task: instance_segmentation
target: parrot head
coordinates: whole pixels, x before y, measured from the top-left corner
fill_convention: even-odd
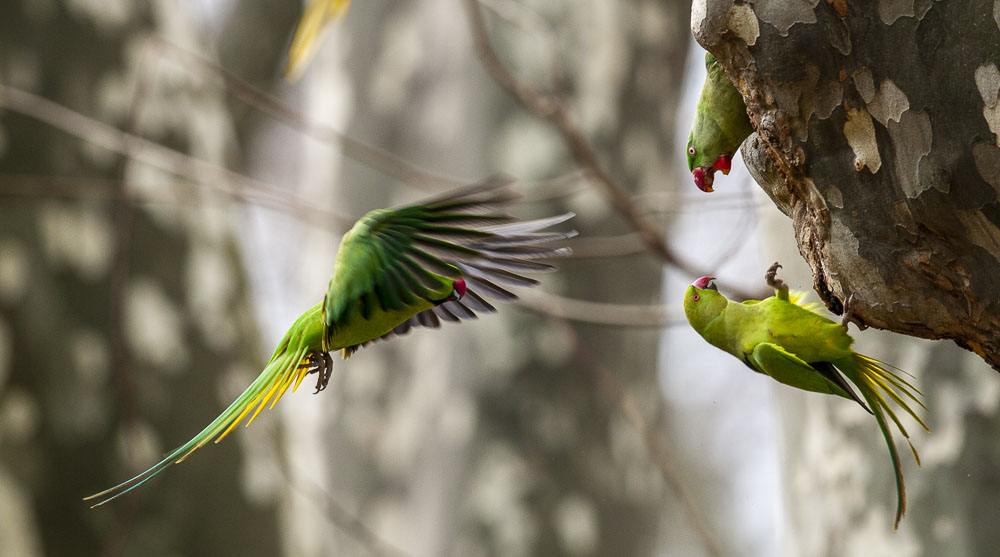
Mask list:
[[[714,171],[721,171],[724,175],[728,175],[731,169],[732,154],[724,153],[720,155],[713,161],[711,166],[702,165],[704,157],[699,153],[698,147],[694,145],[693,136],[689,141],[687,149],[688,164],[697,187],[704,192],[710,192],[714,191],[712,186],[714,181]]]
[[[714,282],[714,277],[706,276],[695,280],[685,291],[684,306],[686,316],[689,322],[695,330],[701,333],[711,321],[721,314],[729,301],[719,293]]]

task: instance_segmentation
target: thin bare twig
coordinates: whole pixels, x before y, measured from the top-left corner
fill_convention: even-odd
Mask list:
[[[565,63],[561,56],[558,47],[558,40],[555,27],[535,10],[518,1],[512,0],[478,0],[481,5],[492,12],[498,17],[522,29],[530,39],[539,39],[541,44],[537,50],[542,51],[548,56],[549,70],[554,90],[560,93],[564,90],[569,81]]]
[[[0,173],[0,195],[34,197],[38,196],[49,197],[65,197],[75,199],[92,199],[115,200],[121,198],[118,185],[121,180],[117,179],[92,177],[58,176],[35,174],[13,173]]]
[[[540,180],[531,180],[525,181],[529,186],[527,191],[518,200],[529,203],[559,199],[579,193],[587,179],[585,171],[577,169],[548,179]]]
[[[109,292],[108,310],[109,314],[108,334],[111,357],[111,374],[117,388],[116,397],[122,413],[121,421],[131,430],[137,422],[137,412],[135,408],[135,395],[130,356],[125,344],[125,301],[127,285],[132,265],[133,233],[135,218],[135,210],[128,184],[125,179],[132,157],[129,151],[132,145],[125,143],[119,160],[117,173],[120,179],[113,184],[115,198],[112,202],[113,214],[112,218],[115,229],[115,245],[108,284]],[[120,518],[113,534],[107,537],[102,553],[107,556],[118,555],[123,549],[125,541],[136,517],[139,499],[133,498],[118,508]],[[150,82],[146,74],[140,71],[135,82],[129,109],[127,126],[129,133],[134,135],[138,127],[141,105]],[[142,61],[146,62],[155,55],[148,43],[142,53]],[[130,443],[125,448],[131,452],[134,448]],[[145,67],[145,63],[140,63],[140,68]]]
[[[322,511],[331,524],[351,537],[371,554],[380,557],[407,557],[408,554],[381,538],[360,519],[342,507],[321,485],[314,481],[306,474],[300,470],[296,473],[283,472],[294,490],[305,496]]]
[[[670,327],[686,324],[684,316],[674,315],[667,305],[631,305],[594,302],[569,298],[534,290],[518,291],[520,299],[517,304],[523,308],[553,317],[570,321],[592,324],[619,327],[638,327],[647,328]]]
[[[692,276],[708,274],[680,258],[664,240],[661,234],[652,223],[632,201],[630,195],[605,168],[596,152],[582,132],[566,106],[555,97],[542,95],[535,89],[515,76],[500,58],[490,41],[479,5],[477,0],[464,0],[474,47],[486,70],[500,86],[506,90],[529,112],[554,124],[563,137],[575,161],[586,170],[594,185],[600,189],[609,203],[639,235],[649,251],[666,263]]]
[[[76,137],[173,174],[213,188],[231,197],[296,213],[304,211],[319,214],[322,218],[336,222],[342,231],[354,224],[354,219],[336,212],[318,208],[280,188],[258,181],[239,173],[169,148],[141,137],[123,131],[74,111],[64,106],[26,91],[0,84],[0,107],[31,117]],[[120,193],[114,193],[115,198],[121,197]]]
[[[634,398],[622,385],[615,375],[603,366],[587,345],[580,340],[578,333],[565,321],[556,318],[554,321],[564,326],[574,343],[576,360],[590,373],[599,391],[621,411],[629,425],[641,435],[647,452],[666,483],[680,501],[691,524],[701,539],[709,555],[720,557],[724,554],[721,547],[691,494],[658,433],[644,416]]]
[[[461,186],[472,181],[445,176],[421,168],[394,154],[351,137],[326,125],[311,121],[283,101],[263,91],[199,55],[159,38],[149,39],[162,45],[166,51],[190,68],[212,78],[219,78],[227,91],[235,98],[311,137],[322,142],[339,146],[343,155],[412,186],[435,191]]]
[[[78,199],[93,199],[117,201],[125,197],[118,187],[122,180],[85,177],[57,176],[0,173],[0,195],[34,197],[64,197]],[[344,233],[353,222],[346,216],[310,205],[294,197],[284,200],[271,196],[261,197],[251,191],[233,188],[224,190],[225,194],[239,201],[291,215],[301,222],[337,233]],[[157,195],[149,190],[132,191],[127,195],[134,205],[154,206],[159,204],[178,206],[201,206],[202,202],[192,199]],[[195,182],[179,181],[170,185],[174,188],[188,188],[195,192],[199,186]]]
[[[637,232],[632,232],[615,236],[592,236],[573,239],[570,244],[573,252],[566,257],[573,259],[587,259],[621,257],[641,254],[646,252],[646,248]]]
[[[564,105],[554,98],[541,96],[531,87],[517,78],[500,59],[490,42],[477,0],[464,0],[475,48],[485,67],[497,83],[518,100],[529,112],[554,124],[559,130],[578,164],[585,169],[595,185],[601,189],[609,203],[637,232],[648,250],[665,262],[695,276],[701,273],[678,257],[665,242],[658,231],[641,211],[633,204],[629,194],[602,165],[596,153]],[[621,409],[629,423],[641,433],[649,453],[659,469],[664,480],[678,496],[689,518],[710,554],[721,556],[722,551],[672,463],[667,452],[655,431],[649,425],[631,398],[621,387],[613,375],[599,365],[571,328],[567,325],[576,343],[578,360],[592,372],[601,390]]]
[[[670,214],[680,214],[703,213],[721,211],[754,210],[765,205],[754,201],[752,195],[742,194],[735,194],[722,199],[709,196],[703,194],[695,196],[691,195],[679,195],[664,191],[642,193],[632,197],[632,203],[649,213]]]

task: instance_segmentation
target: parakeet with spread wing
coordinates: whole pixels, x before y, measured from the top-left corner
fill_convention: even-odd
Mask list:
[[[696,109],[696,113],[687,145],[687,161],[697,187],[706,192],[713,192],[714,173],[717,169],[728,176],[733,156],[743,142],[753,131],[743,98],[712,54],[706,52],[705,61],[707,74]]]
[[[896,528],[906,509],[905,487],[899,458],[886,415],[909,442],[909,435],[889,404],[890,399],[928,431],[926,424],[918,417],[906,399],[927,410],[918,397],[921,393],[892,369],[905,373],[895,367],[851,350],[853,340],[844,324],[835,322],[818,313],[819,304],[800,305],[802,296],[790,296],[787,286],[775,276],[779,266],[776,262],[767,272],[766,280],[776,291],[776,295],[759,301],[732,302],[719,293],[711,277],[701,277],[685,290],[684,307],[688,321],[697,332],[711,344],[737,357],[754,371],[765,374],[782,383],[805,390],[851,398],[875,417],[887,444],[894,470],[897,490],[897,508],[894,524]],[[919,458],[911,443],[911,450],[919,465]]]
[[[497,311],[485,298],[506,301],[517,300],[517,296],[497,283],[529,287],[538,283],[520,273],[553,271],[554,267],[537,260],[568,255],[568,247],[552,247],[548,243],[573,237],[576,233],[545,230],[572,217],[572,213],[521,222],[499,209],[516,197],[509,189],[510,180],[496,179],[414,205],[373,211],[362,217],[342,239],[325,299],[302,314],[282,338],[264,370],[235,401],[195,437],[140,474],[116,486],[85,498],[99,506],[131,491],[211,441],[219,442],[245,419],[247,427],[266,406],[273,407],[290,386],[294,391],[308,374],[317,373],[316,393],[326,387],[332,370],[331,352],[340,351],[344,360],[371,342],[408,332],[413,326],[438,327],[441,322],[476,318],[476,313]]]

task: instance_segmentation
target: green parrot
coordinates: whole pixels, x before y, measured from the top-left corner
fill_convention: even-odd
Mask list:
[[[743,98],[712,54],[706,51],[705,60],[707,75],[701,92],[687,146],[687,158],[696,186],[704,192],[713,192],[714,171],[720,170],[727,176],[731,168],[732,157],[743,142],[753,131]]]
[[[288,59],[283,72],[285,79],[290,82],[298,80],[301,76],[320,43],[320,38],[329,23],[341,17],[348,9],[351,0],[310,0],[298,24],[289,46]]]
[[[848,334],[846,324],[837,323],[818,313],[821,307],[818,303],[801,305],[801,295],[789,296],[788,287],[775,275],[780,265],[776,263],[767,271],[766,280],[776,291],[776,295],[762,300],[750,300],[740,303],[729,301],[717,290],[712,277],[701,277],[686,289],[684,296],[685,313],[691,326],[711,344],[737,357],[754,371],[765,374],[782,383],[805,390],[835,395],[854,400],[875,417],[887,444],[894,470],[897,493],[897,508],[894,525],[897,529],[906,507],[905,487],[899,458],[886,414],[909,442],[909,435],[890,406],[887,398],[893,401],[929,432],[928,428],[903,398],[907,398],[927,410],[917,396],[922,394],[908,382],[888,368],[905,373],[895,367],[851,350],[853,338]],[[919,465],[919,457],[911,442],[910,449]]]
[[[362,217],[342,239],[325,299],[302,314],[285,333],[263,371],[237,399],[195,437],[140,474],[120,484],[85,498],[99,506],[135,489],[175,463],[181,462],[210,441],[218,443],[246,418],[247,427],[266,406],[273,407],[290,386],[295,391],[306,375],[317,372],[316,393],[325,388],[332,372],[331,352],[339,350],[344,359],[372,342],[408,332],[412,327],[439,327],[442,320],[456,322],[497,310],[484,297],[505,301],[517,300],[517,296],[497,283],[531,287],[539,283],[518,273],[554,271],[554,267],[536,260],[567,255],[570,249],[546,244],[575,236],[575,232],[557,232],[544,230],[572,218],[572,213],[522,222],[502,212],[499,207],[514,199],[509,180],[495,179],[414,205],[373,211]]]

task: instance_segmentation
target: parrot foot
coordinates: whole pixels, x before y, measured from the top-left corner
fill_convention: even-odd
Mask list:
[[[853,323],[862,331],[868,328],[853,312],[852,309],[855,297],[855,293],[851,293],[843,304],[842,325],[846,328],[848,327],[848,323]]]
[[[326,388],[332,375],[333,367],[333,363],[332,356],[327,352],[318,350],[310,353],[308,357],[308,365],[310,369],[308,373],[318,373],[315,395]]]
[[[776,262],[770,266],[765,275],[765,280],[768,286],[775,289],[779,296],[779,298],[787,299],[788,286],[784,282],[783,280],[777,278],[777,270],[782,267],[778,262]]]

